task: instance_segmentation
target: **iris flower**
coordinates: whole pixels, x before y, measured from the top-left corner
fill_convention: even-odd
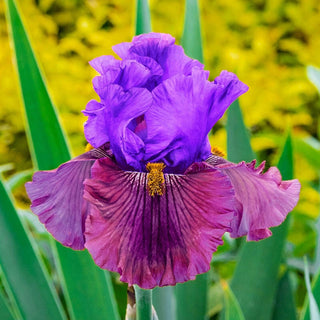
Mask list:
[[[207,136],[212,127],[222,116],[230,104],[249,88],[232,73],[223,70],[212,82],[208,80],[209,72],[204,70],[201,63],[186,56],[181,46],[174,44],[175,39],[168,34],[150,33],[134,37],[132,41],[119,44],[113,47],[120,60],[110,56],[100,56],[89,63],[100,75],[93,78],[93,86],[101,101],[90,100],[83,112],[88,118],[84,128],[85,137],[93,149],[63,164],[55,170],[35,172],[32,182],[27,183],[26,188],[32,203],[32,210],[53,236],[64,245],[76,250],[87,248],[96,264],[102,268],[119,273],[122,281],[145,288],[170,285],[194,279],[197,274],[208,271],[213,252],[223,243],[222,236],[228,231],[233,238],[244,236],[250,241],[263,239],[271,235],[269,228],[281,224],[299,200],[300,183],[296,180],[283,181],[277,168],[272,167],[263,174],[264,163],[256,167],[256,162],[234,164],[212,152]]]

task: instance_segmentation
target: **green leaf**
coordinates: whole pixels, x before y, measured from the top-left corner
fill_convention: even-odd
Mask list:
[[[294,139],[294,143],[295,151],[305,158],[308,162],[314,169],[319,170],[320,170],[320,142],[314,138],[312,137],[308,137],[310,138],[300,139],[298,138]]]
[[[9,25],[16,60],[20,83],[27,119],[27,131],[34,162],[40,170],[46,170],[51,169],[70,159],[70,155],[65,138],[57,118],[56,112],[48,93],[41,73],[16,6],[14,0],[6,0]],[[87,252],[75,252],[58,244],[56,251],[58,255],[57,263],[61,268],[60,273],[62,285],[69,310],[72,318],[83,319],[84,316],[93,320],[108,316],[108,319],[119,319],[112,292],[112,287],[105,275],[104,271],[95,266]]]
[[[0,319],[5,320],[14,320],[14,317],[8,305],[7,300],[5,296],[1,290],[1,287],[0,289]]]
[[[187,55],[202,62],[203,62],[203,56],[201,35],[200,18],[199,8],[198,4],[198,0],[186,0],[185,18],[184,25],[184,29],[182,38],[181,42]]]
[[[316,247],[314,257],[314,261],[312,266],[314,270],[320,270],[320,218],[318,218],[315,224],[315,227],[317,236]]]
[[[81,319],[100,320],[102,316],[111,320],[115,319],[116,320],[120,319],[117,308],[109,272],[98,268],[94,263],[88,251],[75,251],[69,248],[64,247],[59,243],[57,243],[57,252],[62,265],[62,269],[65,283],[68,289],[69,297],[71,304],[72,312],[76,320]]]
[[[1,282],[0,286],[1,286],[0,292],[2,288],[2,293],[4,296],[4,300],[6,300],[7,305],[15,320],[23,320],[19,309],[13,293],[10,287],[3,271],[0,264],[0,282]]]
[[[17,188],[23,185],[28,181],[30,181],[34,170],[30,169],[31,170],[27,170],[19,172],[11,176],[7,182],[6,181],[7,186],[10,190],[12,192]]]
[[[147,33],[151,32],[151,25],[150,12],[148,2],[148,0],[137,0],[136,11],[136,35]]]
[[[28,123],[27,132],[29,140],[32,140],[31,151],[34,165],[41,170],[53,169],[61,163],[70,159],[70,155],[68,149],[67,144],[59,123],[57,119],[57,115],[46,88],[46,85],[32,49],[14,0],[6,0],[7,10],[7,19],[9,23],[9,31],[13,44],[23,101],[26,108],[26,115]]]
[[[312,66],[308,66],[307,69],[307,73],[309,80],[313,83],[320,93],[320,69],[317,68]]]
[[[196,280],[187,282],[182,284],[177,284],[175,288],[176,292],[177,306],[176,304],[177,316],[177,320],[186,320],[205,319],[207,312],[207,302],[208,280],[208,273],[197,275]]]
[[[238,301],[237,300],[230,287],[226,284],[224,284],[224,297],[225,303],[224,316],[224,320],[245,320],[245,319]]]
[[[313,279],[312,284],[312,294],[318,304],[320,304],[320,270],[319,268],[316,274]],[[305,299],[300,319],[303,320],[310,320],[310,314],[309,297],[309,293],[308,293],[305,298]],[[306,276],[309,280],[309,278],[305,273],[305,278]]]
[[[306,258],[304,258],[305,270],[305,281],[309,303],[309,310],[310,320],[320,320],[320,314],[318,306],[312,290],[311,291],[310,278],[308,266],[308,263]]]
[[[134,285],[135,294],[136,300],[136,310],[137,320],[152,320],[152,290],[148,290],[142,289],[136,285]]]
[[[279,320],[288,319],[293,320],[297,319],[293,293],[288,271],[287,270],[281,278],[278,284],[277,292],[275,301],[275,305],[272,320]]]
[[[47,274],[41,261],[33,248],[34,244],[28,235],[21,222],[10,198],[2,182],[0,180],[0,261],[3,272],[9,284],[14,297],[23,319],[28,319],[32,320],[55,319],[60,320],[66,318],[56,293],[53,288],[52,284],[48,281]]]
[[[201,38],[200,15],[199,11],[198,0],[186,0],[185,7],[186,5],[185,14],[184,29],[182,38],[181,42],[186,54],[192,58],[199,60],[198,61],[203,62],[202,40]]]
[[[166,287],[156,287],[153,291],[153,297],[152,295],[153,304],[157,313],[159,317],[159,319],[175,319],[176,313],[176,300],[174,292],[174,287],[170,286]]]
[[[227,117],[227,122],[226,126],[227,132],[227,152],[228,160],[236,163],[242,161],[250,162],[256,157],[251,147],[249,135],[244,123],[238,99],[236,101],[232,103],[228,110]]]
[[[269,238],[259,242],[246,242],[242,247],[238,261],[231,284],[231,287],[239,302],[246,320],[269,320],[272,315],[274,299],[276,294],[278,275],[279,268],[287,232],[289,219],[287,218],[282,225],[273,229],[273,235]],[[278,165],[279,170],[282,174],[284,179],[291,179],[293,170],[292,147],[291,138],[288,134]],[[263,301],[263,303],[252,303],[255,301]],[[231,151],[237,151],[234,147]],[[246,145],[250,144],[247,140]],[[241,135],[240,131],[238,134]]]

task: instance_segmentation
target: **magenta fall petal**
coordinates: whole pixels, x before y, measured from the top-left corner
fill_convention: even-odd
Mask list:
[[[76,250],[80,250],[84,249],[84,226],[88,211],[89,203],[83,199],[83,192],[84,190],[83,181],[91,176],[91,167],[97,158],[108,156],[110,151],[100,148],[88,152],[66,163],[62,164],[59,168],[49,171],[40,171],[35,173],[33,177],[33,181],[26,184],[26,188],[28,195],[32,202],[31,210],[36,214],[49,232],[61,243]]]
[[[222,235],[229,230],[230,222],[233,216],[234,198],[234,192],[227,176],[203,163],[193,164],[184,175],[165,174],[165,182],[166,190],[164,195],[152,197],[146,191],[147,173],[127,172],[120,169],[111,159],[106,158],[97,161],[92,168],[92,178],[85,181],[85,199],[91,202],[90,213],[86,221],[85,245],[93,257],[97,265],[108,270],[119,272],[122,280],[131,284],[137,284],[143,288],[152,288],[156,286],[174,285],[178,282],[194,279],[197,274],[205,272],[209,269],[212,254],[222,242]]]
[[[283,222],[287,215],[296,205],[299,198],[300,188],[300,184],[298,180],[282,181],[281,175],[279,171],[276,167],[271,167],[263,174],[265,163],[263,162],[259,167],[255,168],[256,161],[255,160],[250,163],[243,162],[236,164],[220,160],[215,160],[219,163],[214,164],[214,167],[228,175],[234,188],[237,201],[235,208],[235,216],[231,224],[232,231],[231,236],[235,238],[246,235],[248,241],[254,240],[257,241],[268,237],[272,234],[269,228],[277,226]],[[212,158],[207,162],[213,164]]]

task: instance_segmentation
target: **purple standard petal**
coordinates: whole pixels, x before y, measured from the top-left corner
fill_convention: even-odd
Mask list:
[[[122,43],[113,47],[114,51],[123,59],[133,59],[149,68],[153,76],[147,82],[146,86],[149,90],[153,90],[157,85],[166,79],[177,74],[191,75],[191,69],[195,67],[203,69],[203,64],[186,56],[182,47],[174,44],[175,39],[170,34],[156,33],[149,33],[134,37],[131,43]]]
[[[101,104],[94,100],[92,100],[87,103],[86,110],[82,111],[85,116],[88,116],[88,120],[84,123],[84,132],[86,139],[93,147],[98,148],[109,140],[107,120],[107,113],[105,109],[105,105]]]
[[[147,191],[147,173],[123,171],[113,162],[109,159],[101,159],[96,162],[92,168],[92,178],[85,181],[85,199],[91,202],[90,213],[86,221],[86,247],[99,267],[120,273],[122,281],[138,285],[143,288],[152,288],[156,286],[175,285],[176,283],[194,279],[197,274],[207,271],[210,267],[210,261],[213,253],[222,242],[221,238],[225,231],[230,231],[230,221],[233,215],[234,199],[234,192],[230,182],[225,174],[202,163],[193,164],[184,175],[164,174],[165,184],[165,190],[163,195],[150,196]]]
[[[103,91],[103,90],[107,85],[112,84],[118,84],[123,87],[124,90],[128,90],[133,87],[140,87],[144,86],[151,75],[150,70],[143,65],[136,61],[130,60],[121,61],[109,56],[102,56],[91,61],[90,65],[94,67],[101,75],[94,78],[93,83],[94,89],[100,97]]]
[[[136,55],[139,56],[149,57],[156,60],[162,55],[164,50],[168,47],[174,44],[175,40],[171,35],[163,33],[154,33],[150,32],[152,33],[142,34],[134,37],[131,43],[126,42],[118,44],[113,46],[113,50],[120,58],[125,59],[131,58]]]
[[[104,90],[103,99],[108,108],[106,108],[108,121],[107,125],[111,148],[119,165],[124,168],[132,167],[140,171],[140,162],[144,154],[145,146],[143,141],[137,133],[132,128],[132,121],[141,116],[149,109],[152,103],[152,98],[151,94],[147,89],[139,88],[133,88],[128,91],[124,91],[119,85],[110,85]]]
[[[289,212],[294,208],[298,201],[300,189],[300,184],[298,180],[282,181],[281,175],[279,171],[276,167],[272,167],[263,174],[264,162],[255,169],[256,160],[248,164],[244,162],[235,164],[225,161],[213,161],[209,159],[206,161],[228,175],[234,188],[237,201],[236,214],[231,224],[232,229],[231,236],[236,237],[247,235],[247,241],[255,240],[256,241],[268,237],[272,234],[269,228],[277,226],[283,222]]]
[[[87,216],[89,203],[83,199],[83,189],[84,191],[83,181],[91,176],[91,168],[96,159],[110,155],[108,148],[98,148],[90,151],[68,162],[63,164],[57,169],[49,171],[40,171],[35,173],[33,177],[33,181],[26,183],[26,190],[32,203],[31,208],[33,212],[45,226],[48,231],[52,234],[54,238],[63,244],[76,250],[80,250],[84,249],[84,235],[85,220]]]
[[[248,91],[249,87],[238,79],[236,75],[230,72],[223,70],[218,77],[216,77],[213,83],[215,84],[215,90],[211,98],[210,107],[208,114],[207,131],[209,132],[214,125],[223,115],[227,109],[239,96]]]
[[[180,173],[184,171],[191,163],[205,160],[210,154],[210,147],[208,141],[207,136],[213,125],[221,116],[231,102],[247,89],[247,86],[243,84],[231,73],[224,72],[213,82],[207,81],[207,73],[198,68],[193,68],[191,76],[178,75],[166,80],[153,90],[153,106],[145,113],[145,118],[148,130],[148,136],[146,140],[146,161],[164,161],[167,166],[167,170]]]
[[[82,112],[89,117],[85,125],[85,135],[88,142],[95,147],[97,147],[109,140],[113,152],[117,160],[118,164],[124,168],[132,167],[140,171],[140,162],[143,156],[145,146],[143,141],[139,134],[143,135],[143,131],[142,124],[140,129],[136,131],[136,126],[143,122],[137,120],[148,110],[152,103],[152,98],[151,94],[147,89],[141,88],[133,88],[127,91],[117,84],[109,84],[101,92],[101,103],[93,101],[89,102],[86,110]]]

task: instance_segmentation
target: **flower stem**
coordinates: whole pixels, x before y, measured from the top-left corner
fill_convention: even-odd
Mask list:
[[[136,285],[134,285],[136,300],[136,308],[137,320],[152,320],[152,290],[148,290],[142,289]]]

